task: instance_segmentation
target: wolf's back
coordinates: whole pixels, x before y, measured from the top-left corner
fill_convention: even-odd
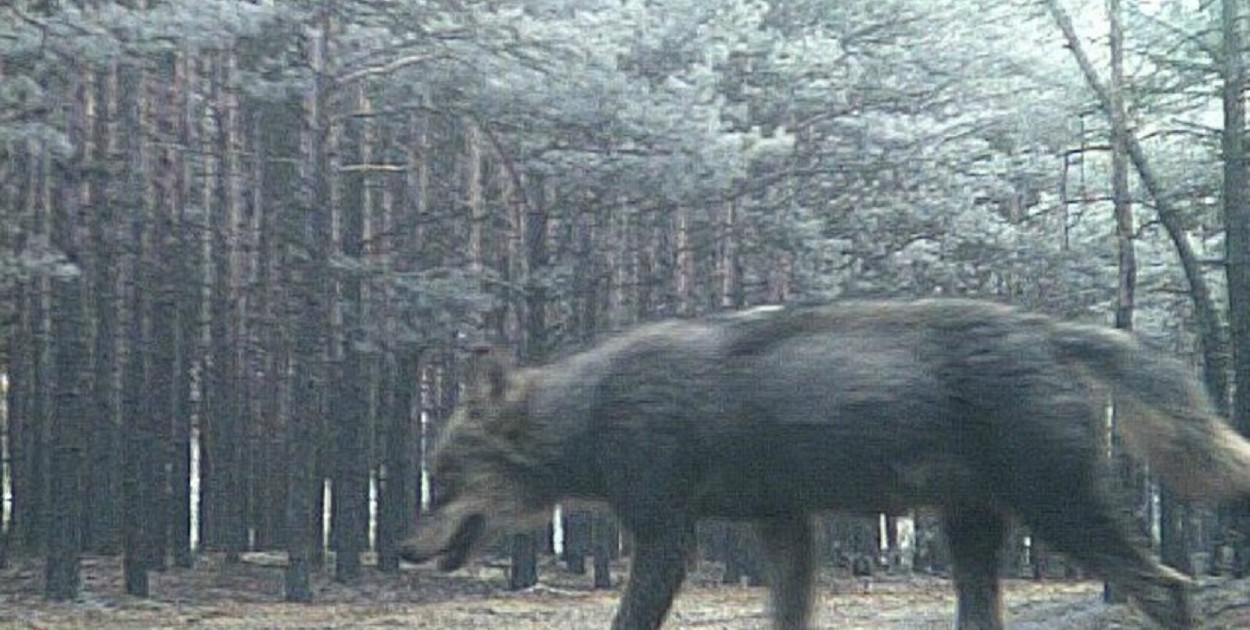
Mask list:
[[[1176,360],[1144,346],[1127,333],[1102,327],[1052,321],[1050,337],[1061,360],[1075,364],[1112,392],[1117,409],[1116,427],[1129,451],[1135,456],[1145,460],[1170,488],[1186,499],[1222,501],[1250,496],[1250,443],[1219,416],[1202,386],[1193,375],[1193,370]]]

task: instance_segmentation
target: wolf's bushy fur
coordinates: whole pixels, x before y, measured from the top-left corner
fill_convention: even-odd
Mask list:
[[[548,366],[515,371],[489,350],[475,357],[469,390],[436,448],[434,473],[442,486],[431,513],[404,549],[409,560],[439,557],[443,568],[457,568],[488,540],[517,523],[545,515],[555,501],[582,498],[607,502],[636,539],[631,574],[613,630],[652,630],[660,626],[684,577],[697,519],[712,516],[754,520],[771,561],[772,610],[776,629],[807,629],[811,596],[811,513],[831,509],[892,512],[920,506],[941,512],[952,553],[959,630],[1001,630],[1004,626],[997,570],[1008,518],[1018,518],[1045,542],[1126,590],[1151,617],[1170,630],[1194,627],[1185,578],[1157,563],[1122,522],[1101,481],[1097,431],[1108,393],[1115,395],[1124,442],[1181,495],[1191,499],[1226,500],[1250,495],[1250,445],[1217,417],[1190,370],[1115,330],[1061,322],[996,304],[963,300],[928,300],[913,302],[858,302],[647,325]]]

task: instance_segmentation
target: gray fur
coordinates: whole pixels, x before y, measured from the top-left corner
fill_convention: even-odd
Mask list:
[[[446,568],[455,568],[491,537],[567,498],[607,502],[636,540],[633,569],[612,630],[656,630],[684,577],[698,518],[725,517],[755,521],[772,560],[772,609],[777,630],[810,628],[811,581],[810,516],[818,511],[895,512],[919,506],[942,513],[953,554],[958,630],[1002,630],[1004,625],[997,567],[1007,519],[1018,518],[1050,545],[1126,590],[1152,618],[1169,630],[1194,628],[1185,578],[1153,561],[1148,549],[1117,519],[1118,508],[1103,489],[1095,431],[1110,390],[1130,413],[1120,421],[1127,443],[1191,498],[1227,499],[1250,494],[1250,445],[1215,416],[1190,371],[1116,331],[1061,322],[991,303],[962,300],[931,300],[914,302],[851,302],[813,308],[762,310],[744,316],[665,322],[644,326],[549,366],[513,371],[489,352],[479,357],[475,382],[436,448],[434,473],[448,481],[432,512],[404,551],[413,561],[442,556]]]

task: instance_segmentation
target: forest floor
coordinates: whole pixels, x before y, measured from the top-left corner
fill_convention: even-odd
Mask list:
[[[256,630],[321,630],[355,628],[367,630],[437,629],[442,630],[529,630],[563,628],[607,629],[620,590],[592,591],[589,576],[574,575],[549,563],[540,568],[541,585],[521,592],[507,592],[503,568],[484,564],[446,577],[425,568],[406,567],[399,575],[385,575],[367,568],[358,583],[348,586],[317,578],[314,604],[282,603],[282,569],[274,558],[247,556],[241,565],[226,567],[217,558],[203,558],[194,569],[172,569],[152,574],[151,599],[141,600],[121,595],[121,563],[115,559],[86,559],[83,565],[83,596],[79,602],[51,605],[40,598],[42,564],[28,562],[0,571],[0,629],[44,630],[61,629],[121,630],[184,628]],[[824,577],[814,627],[832,630],[949,630],[954,599],[948,581],[936,577],[884,575],[866,579]],[[1010,581],[1006,585],[1010,630],[1097,630],[1151,628],[1132,607],[1102,605],[1100,583],[1056,581]],[[767,628],[764,589],[718,585],[713,564],[694,574],[679,598],[665,628],[672,630],[749,630]],[[1250,629],[1250,581],[1205,580],[1197,594],[1206,630]]]

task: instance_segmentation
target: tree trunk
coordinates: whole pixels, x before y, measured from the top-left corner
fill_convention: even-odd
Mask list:
[[[592,512],[585,510],[570,510],[562,512],[563,549],[562,558],[568,571],[580,575],[585,574],[587,570],[586,560],[592,549],[591,532]]]
[[[53,284],[53,339],[57,380],[50,434],[49,500],[50,510],[44,593],[47,600],[62,601],[78,598],[81,583],[79,554],[81,547],[81,534],[83,499],[82,487],[84,436],[86,413],[82,389],[85,384],[83,359],[87,354],[84,333],[86,327],[81,319],[81,275],[56,278]],[[75,207],[62,207],[59,221],[57,245],[73,261],[79,254]]]
[[[55,375],[55,393],[51,418],[49,484],[50,524],[45,570],[44,596],[49,600],[62,601],[77,598],[81,583],[79,554],[81,549],[84,499],[83,492],[83,461],[87,428],[87,400],[85,396],[89,375],[85,359],[89,356],[86,333],[88,325],[83,319],[84,279],[79,270],[57,275],[52,284],[51,328]],[[60,250],[71,264],[77,264],[83,253],[82,214],[77,195],[65,187],[54,194],[47,169],[48,162],[43,160],[40,184],[42,194],[52,218],[51,233],[53,246]],[[82,141],[82,94],[83,84],[80,73],[74,80],[71,140]]]
[[[1134,224],[1131,193],[1129,188],[1127,151],[1128,123],[1123,94],[1124,79],[1123,58],[1123,39],[1120,0],[1108,0],[1110,32],[1111,80],[1109,85],[1112,152],[1112,184],[1118,255],[1118,273],[1117,300],[1115,312],[1115,328],[1132,331],[1137,273],[1134,246]]]
[[[691,229],[689,211],[683,203],[675,209],[675,224],[674,228],[675,236],[675,287],[677,310],[677,314],[682,317],[694,317],[697,313],[694,294],[696,285],[694,255],[690,234]]]
[[[8,358],[8,386],[6,397],[5,445],[7,449],[8,477],[11,494],[7,515],[6,551],[18,551],[18,541],[28,515],[25,508],[27,497],[24,481],[28,472],[23,465],[27,454],[23,449],[26,445],[25,438],[30,421],[28,413],[30,396],[28,385],[33,379],[35,368],[34,352],[35,348],[33,324],[30,320],[31,310],[32,282],[16,282],[13,292],[16,321],[4,330],[7,334],[5,351]]]
[[[9,568],[9,557],[8,553],[10,534],[10,530],[0,526],[0,571]],[[9,477],[7,469],[0,470],[0,487],[8,487]],[[0,521],[6,524],[9,522],[10,514],[6,504],[3,510],[0,510]]]
[[[118,316],[121,306],[118,298],[117,253],[119,232],[116,200],[109,198],[106,186],[96,178],[87,184],[86,195],[92,208],[88,218],[90,259],[88,273],[94,323],[92,341],[92,417],[87,457],[92,474],[86,477],[87,502],[84,529],[84,548],[97,553],[112,555],[120,552],[122,511],[121,478],[122,463],[120,394],[117,378],[120,372]],[[83,97],[90,100],[84,103],[91,126],[84,138],[83,154],[94,160],[106,160],[114,148],[109,145],[117,135],[110,132],[112,113],[117,107],[117,77],[114,69],[96,73],[95,86]]]
[[[292,414],[287,420],[285,436],[286,448],[285,457],[288,469],[286,500],[286,548],[288,560],[284,575],[284,599],[289,602],[309,602],[312,598],[310,574],[310,555],[313,545],[321,544],[314,534],[313,522],[320,516],[313,513],[313,493],[319,486],[313,477],[314,463],[314,428],[318,411],[316,402],[321,379],[317,375],[316,362],[307,358],[292,362],[291,377]],[[308,336],[318,334],[310,325],[304,325],[297,340],[303,339],[300,350],[316,352],[307,341]]]
[[[215,204],[215,195],[212,183],[218,163],[211,147],[213,139],[207,99],[189,99],[184,126],[188,146],[193,155],[202,155],[201,161],[186,160],[183,176],[189,204],[200,211],[193,215],[193,233],[184,237],[196,253],[194,260],[186,263],[190,268],[188,273],[195,278],[194,284],[184,288],[188,293],[191,320],[184,323],[190,333],[188,344],[190,353],[188,369],[197,375],[194,385],[191,413],[193,419],[188,446],[195,449],[198,466],[198,509],[193,511],[190,503],[193,498],[188,494],[187,515],[195,519],[195,527],[189,534],[200,551],[217,548],[214,507],[215,464],[210,443],[212,410],[208,398],[211,387],[212,317],[215,234],[210,220]],[[191,56],[188,60],[188,88],[200,93],[211,88],[207,83],[212,80],[207,70],[212,64],[200,56]]]
[[[1204,278],[1201,265],[1189,241],[1180,214],[1172,203],[1155,174],[1140,143],[1132,133],[1124,133],[1125,148],[1144,186],[1154,202],[1157,215],[1168,234],[1175,248],[1189,287],[1203,352],[1204,381],[1210,394],[1220,410],[1226,411],[1228,407],[1229,343],[1208,284]],[[1109,114],[1112,109],[1110,91],[1103,83],[1085,52],[1070,18],[1057,0],[1047,0],[1047,7],[1063,35],[1090,87],[1097,97],[1101,108]]]
[[[594,235],[588,211],[577,211],[573,217],[572,242],[569,248],[576,257],[573,264],[573,285],[571,327],[579,343],[590,343],[595,337],[600,303],[598,287],[599,279],[593,246]],[[563,561],[570,572],[580,575],[586,573],[586,559],[594,551],[593,538],[594,510],[570,509],[566,505],[562,512],[563,550]]]
[[[23,342],[14,357],[22,360],[10,373],[13,405],[10,409],[13,462],[13,499],[14,520],[11,527],[14,546],[24,554],[37,555],[45,553],[49,526],[48,481],[50,426],[52,420],[53,362],[51,307],[52,303],[52,280],[46,272],[23,283],[19,301],[17,334]],[[44,242],[53,240],[48,185],[43,173],[46,163],[34,144],[25,143],[14,148],[14,170],[23,175],[17,185],[20,191],[18,198],[22,200],[21,232]]]
[[[208,183],[214,192],[212,231],[214,235],[210,332],[211,341],[210,364],[205,392],[206,410],[205,442],[214,473],[205,500],[212,502],[214,542],[224,552],[227,564],[238,562],[247,542],[246,516],[247,508],[244,412],[251,379],[245,374],[244,342],[246,311],[242,284],[244,248],[243,237],[243,201],[240,190],[239,133],[238,104],[231,87],[235,72],[234,52],[220,51],[213,60],[211,100],[219,110],[220,120],[213,136],[217,167]]]
[[[421,447],[412,415],[415,389],[420,368],[416,351],[391,356],[387,363],[387,384],[383,390],[390,393],[383,399],[388,403],[381,408],[386,411],[382,416],[385,420],[384,455],[385,461],[379,509],[378,540],[379,569],[385,572],[397,572],[399,568],[398,544],[408,534],[410,521],[418,508],[419,478],[414,453],[420,453]]]
[[[143,187],[145,163],[142,128],[144,71],[139,66],[124,64],[118,70],[122,152],[126,159],[123,204],[131,209],[131,214],[124,218],[127,233],[120,273],[124,283],[120,295],[124,306],[119,318],[125,331],[124,364],[122,394],[123,426],[123,493],[124,497],[123,568],[126,593],[141,597],[148,597],[152,516],[150,506],[153,480],[149,477],[152,456],[150,429],[147,419],[149,399],[145,388],[150,374],[150,318],[147,309],[151,288],[145,283],[144,270],[148,263],[147,212]]]
[[[1114,317],[1116,328],[1132,331],[1133,325],[1136,281],[1136,264],[1134,246],[1134,224],[1131,193],[1129,188],[1127,147],[1128,123],[1123,94],[1124,87],[1122,14],[1119,0],[1109,0],[1108,7],[1111,75],[1108,87],[1109,107],[1107,111],[1111,124],[1112,166],[1112,186],[1118,256],[1117,300]],[[1121,481],[1129,486],[1131,495],[1138,500],[1150,496],[1152,489],[1139,465],[1124,457],[1118,440],[1112,439],[1112,457],[1119,462],[1118,468]],[[1120,602],[1125,598],[1109,583],[1104,583],[1104,600]],[[1145,501],[1147,509],[1140,512],[1147,522],[1139,522],[1135,525],[1145,532],[1150,532],[1150,507],[1153,501]],[[1113,413],[1110,423],[1120,422],[1119,413]]]
[[[335,467],[332,488],[332,531],[336,545],[335,580],[349,583],[359,578],[361,567],[360,555],[367,544],[369,472],[367,374],[366,359],[363,354],[365,315],[365,296],[359,271],[347,271],[340,282],[339,330],[334,334],[337,357],[331,359],[338,372],[335,385],[338,390],[332,403],[336,410],[331,416],[336,437],[332,455]],[[344,184],[344,203],[338,202],[337,195],[332,195],[331,211],[339,214],[339,242],[332,246],[348,260],[362,261],[365,241],[370,238],[367,217],[372,208],[367,183],[354,179]],[[361,163],[369,161],[363,134],[350,133],[356,129],[348,129],[344,151],[361,146]],[[362,95],[356,109],[367,112],[367,104]],[[332,162],[331,170],[338,173],[341,169]],[[339,155],[341,151],[331,150],[332,157]]]
[[[396,573],[399,568],[398,544],[407,536],[420,508],[421,485],[419,459],[423,449],[419,418],[423,411],[418,390],[422,369],[419,349],[392,341],[387,343],[384,352],[384,377],[380,395],[383,423],[383,468],[377,541],[379,570]],[[415,120],[410,124],[414,134],[407,142],[410,167],[394,185],[398,192],[391,195],[392,186],[383,188],[382,213],[382,233],[392,235],[383,260],[383,274],[388,284],[392,279],[391,263],[399,252],[416,247],[418,242],[414,227],[427,208],[428,168],[425,158],[426,137],[424,121]],[[388,339],[396,340],[399,317],[393,308],[392,293],[383,297],[383,320]],[[398,212],[401,207],[411,208],[411,215]]]
[[[8,567],[9,540],[12,532],[13,514],[11,501],[13,456],[16,416],[20,415],[20,397],[15,390],[17,386],[13,372],[24,367],[26,361],[21,318],[24,282],[19,279],[0,290],[0,300],[13,311],[5,314],[11,317],[0,328],[0,352],[5,358],[6,387],[0,393],[5,399],[0,405],[4,413],[3,420],[0,424],[0,494],[4,495],[0,500],[0,570]],[[18,177],[16,172],[17,162],[14,158],[16,142],[0,148],[0,182],[15,182]],[[20,227],[20,217],[13,211],[20,205],[13,199],[9,208],[11,225],[5,226],[11,230]],[[9,231],[0,231],[6,246],[18,246],[17,240]],[[0,73],[4,68],[4,64],[0,62]],[[19,409],[14,413],[15,403]]]
[[[172,388],[170,404],[170,498],[168,515],[170,526],[170,544],[174,566],[189,569],[193,564],[192,531],[192,423],[194,404],[191,375],[197,329],[198,279],[195,274],[195,246],[194,225],[187,212],[192,197],[193,161],[183,158],[180,151],[170,148],[168,169],[173,180],[170,194],[174,196],[169,210],[173,227],[166,246],[177,252],[169,261],[172,266],[168,287],[174,304]],[[193,108],[186,102],[194,92],[194,65],[189,54],[176,57],[169,106],[170,123],[177,132],[179,146],[194,147],[192,136],[195,126],[192,116]]]
[[[53,394],[56,390],[54,357],[53,306],[53,280],[45,275],[38,279],[36,294],[31,303],[36,342],[35,363],[29,394],[31,409],[23,450],[25,457],[27,508],[23,541],[25,547],[31,554],[45,554],[48,548],[48,535],[52,523],[50,478],[51,474],[52,427],[56,411],[53,406]],[[47,223],[48,210],[39,209],[39,223]],[[31,181],[36,180],[41,169],[32,167]],[[41,233],[50,236],[51,228],[47,226]]]
[[[12,417],[8,413],[11,408],[6,405],[12,400],[8,391],[4,391],[6,397],[3,408],[5,412],[4,422],[0,423],[0,494],[5,495],[0,497],[0,570],[8,568],[8,546],[12,513],[11,513],[9,492],[11,487],[11,455]],[[12,330],[3,340],[3,350],[12,353]],[[9,360],[6,368],[10,369],[14,366],[12,354],[8,354]],[[11,381],[6,381],[6,385],[11,385]],[[5,297],[12,298],[11,294]],[[0,173],[2,179],[4,173]]]
[[[610,513],[605,510],[596,510],[593,514],[592,529],[593,549],[593,586],[597,589],[606,589],[611,588],[610,562],[619,556],[619,528]]]
[[[629,322],[634,311],[633,305],[636,301],[636,289],[638,285],[638,261],[639,252],[632,242],[632,212],[628,206],[621,205],[612,209],[608,220],[609,224],[606,247],[605,265],[610,275],[607,300],[606,324],[609,329],[619,329]]]
[[[1226,230],[1225,251],[1233,359],[1234,397],[1231,416],[1233,425],[1244,434],[1250,435],[1250,316],[1250,190],[1247,183],[1246,120],[1244,96],[1248,84],[1243,59],[1243,2],[1223,0],[1221,10],[1223,103],[1224,127],[1221,136],[1221,146],[1223,158],[1223,207]],[[1250,570],[1250,507],[1249,502],[1236,511],[1232,525],[1243,534],[1236,548],[1237,566],[1235,570],[1239,578]]]
[[[514,224],[521,237],[523,269],[521,275],[526,287],[524,309],[523,346],[522,357],[527,363],[536,364],[545,360],[549,347],[546,319],[547,298],[546,289],[539,276],[545,271],[549,261],[547,204],[551,201],[545,196],[540,200],[530,199],[528,203],[514,201],[517,219]],[[509,588],[516,591],[537,584],[538,532],[529,532],[515,535],[512,543]],[[518,195],[505,193],[504,199],[512,199]],[[522,183],[504,179],[515,185]]]
[[[287,293],[289,280],[284,274],[286,262],[284,251],[297,213],[284,210],[280,203],[265,204],[263,200],[280,200],[299,196],[300,177],[295,158],[302,152],[298,104],[261,102],[254,104],[252,139],[254,143],[253,174],[256,199],[253,205],[259,216],[252,217],[256,249],[253,290],[256,296],[256,322],[252,329],[261,357],[259,361],[260,381],[255,387],[258,413],[252,420],[251,434],[254,438],[252,468],[254,501],[252,519],[256,534],[254,544],[257,549],[280,549],[286,546],[285,513],[287,478],[283,419],[289,416],[285,392],[289,392],[286,356],[289,352],[284,309],[291,298]]]
[[[199,283],[196,341],[196,367],[199,374],[199,399],[196,411],[198,422],[200,508],[199,520],[200,532],[199,545],[202,550],[220,550],[222,538],[220,531],[220,483],[218,477],[218,431],[220,358],[216,357],[215,339],[221,335],[220,301],[216,297],[219,287],[217,281],[223,227],[219,218],[220,195],[217,183],[223,160],[218,151],[210,105],[216,98],[201,99],[193,114],[193,148],[198,148],[202,157],[197,169],[187,176],[199,184],[199,203],[202,220],[199,225],[198,271]],[[219,90],[220,78],[212,75],[216,62],[209,54],[199,58],[193,75],[200,78],[201,89],[211,94]]]
[[[169,538],[167,515],[169,474],[169,404],[173,397],[173,349],[171,345],[173,316],[168,277],[163,266],[171,254],[165,243],[170,232],[168,195],[164,195],[163,179],[155,173],[160,165],[158,149],[148,143],[144,130],[159,129],[155,116],[160,115],[161,100],[156,96],[159,89],[170,85],[171,60],[167,58],[146,67],[156,69],[155,74],[146,69],[140,74],[140,89],[137,93],[138,105],[134,163],[138,176],[139,209],[141,221],[140,236],[143,242],[136,260],[135,280],[144,293],[142,333],[144,338],[141,354],[144,374],[140,421],[143,425],[144,470],[143,474],[147,539],[144,543],[145,564],[149,570],[165,570]]]
[[[311,26],[307,51],[313,76],[311,91],[297,107],[302,108],[302,140],[301,197],[292,226],[298,230],[290,256],[294,274],[289,314],[297,317],[293,323],[295,360],[292,376],[292,417],[288,420],[287,443],[288,479],[286,520],[288,563],[285,574],[285,597],[287,601],[306,602],[312,599],[310,572],[314,547],[321,547],[321,541],[316,534],[321,518],[321,511],[314,512],[322,487],[321,478],[316,476],[318,428],[322,426],[320,398],[326,382],[323,374],[325,339],[324,329],[329,320],[329,306],[324,294],[329,278],[328,252],[331,245],[329,166],[326,141],[329,129],[327,105],[331,80],[328,67],[332,17],[327,8],[323,6]]]

